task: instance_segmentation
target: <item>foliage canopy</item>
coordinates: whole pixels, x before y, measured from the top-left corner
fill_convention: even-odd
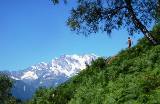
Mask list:
[[[2,73],[0,73],[0,104],[20,104],[21,102],[22,101],[18,100],[12,96],[11,91],[11,90],[13,86],[13,81],[6,75]]]
[[[150,33],[147,27],[151,27],[152,22],[158,23],[158,19],[157,15],[159,14],[159,0],[77,0],[78,7],[72,9],[71,11],[71,15],[68,19],[67,25],[71,28],[71,30],[75,31],[78,33],[82,33],[87,36],[88,35],[92,33],[96,33],[100,31],[106,32],[109,34],[114,30],[118,30],[123,28],[127,29],[130,35],[134,35],[133,34],[142,32],[152,44],[156,45],[158,42]],[[59,2],[59,0],[52,0],[55,4]]]

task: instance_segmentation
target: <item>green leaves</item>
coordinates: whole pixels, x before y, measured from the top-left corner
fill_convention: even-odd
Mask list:
[[[11,95],[11,90],[13,86],[13,82],[7,75],[3,74],[0,73],[0,104],[19,104],[22,102],[17,100]]]
[[[136,33],[140,34],[138,33],[142,32],[153,45],[157,45],[158,44],[158,40],[154,39],[147,28],[152,26],[153,22],[157,21],[159,22],[156,16],[154,15],[159,15],[159,10],[160,6],[159,0],[109,0],[76,0],[77,6],[71,10],[71,14],[67,21],[67,25],[71,28],[72,31],[76,31],[78,34],[82,34],[86,36],[91,35],[91,34],[101,32],[99,31],[106,32],[110,36],[113,30],[118,30],[124,28],[129,32],[129,35],[133,35]],[[58,4],[60,0],[52,0],[54,4]],[[67,0],[61,0],[66,3],[67,3]]]
[[[58,4],[61,0],[51,0],[52,1],[54,5]],[[66,4],[68,0],[62,0],[65,4]]]
[[[59,0],[52,0],[53,4],[58,4],[59,2]]]

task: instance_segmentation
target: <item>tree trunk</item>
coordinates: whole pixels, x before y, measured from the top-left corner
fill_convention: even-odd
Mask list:
[[[141,31],[145,36],[153,45],[157,45],[158,43],[156,40],[147,29],[142,23],[142,21],[141,23],[137,17],[136,18],[135,12],[134,12],[130,1],[129,3],[128,0],[125,0],[127,5],[126,7],[127,7],[129,13],[134,24],[137,28],[141,30]]]

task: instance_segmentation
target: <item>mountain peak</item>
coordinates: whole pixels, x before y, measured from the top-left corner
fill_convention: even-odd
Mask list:
[[[53,59],[52,61],[48,63],[42,62],[31,66],[24,70],[19,71],[9,72],[11,74],[9,74],[11,78],[17,81],[16,86],[15,86],[13,95],[15,95],[16,97],[17,93],[16,92],[20,90],[18,89],[22,89],[22,94],[20,92],[19,97],[20,99],[23,93],[25,96],[26,91],[28,90],[32,90],[32,94],[38,87],[42,86],[49,87],[53,87],[58,85],[64,82],[70,78],[71,77],[75,75],[82,70],[86,68],[86,63],[89,64],[90,64],[92,60],[94,60],[99,56],[97,56],[93,54],[88,54],[80,55],[74,54],[72,55],[63,55],[58,58]],[[21,86],[24,87],[25,85],[25,90],[24,92],[24,88],[20,88],[17,86]],[[31,87],[26,87],[29,86]]]

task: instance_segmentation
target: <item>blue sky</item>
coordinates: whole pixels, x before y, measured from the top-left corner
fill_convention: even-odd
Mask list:
[[[40,62],[48,62],[52,60],[52,59],[61,55],[68,54],[87,54],[94,53],[99,56],[110,56],[114,55],[123,49],[127,47],[127,41],[128,33],[125,31],[127,30],[115,31],[112,33],[112,37],[108,37],[106,33],[98,33],[94,35],[87,37],[82,36],[84,35],[77,35],[67,27],[66,22],[68,15],[69,17],[70,9],[75,5],[73,2],[69,2],[66,6],[62,3],[59,5],[54,6],[50,0],[0,0],[0,70],[19,70],[27,68],[27,67]],[[135,44],[137,40],[142,35],[136,34],[133,38]]]

